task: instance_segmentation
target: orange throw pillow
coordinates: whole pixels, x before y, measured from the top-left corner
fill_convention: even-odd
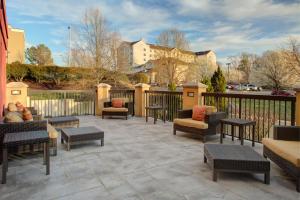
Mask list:
[[[123,106],[123,101],[119,99],[113,99],[112,102],[112,107],[117,108],[122,108]]]
[[[206,108],[203,106],[194,106],[193,108],[192,119],[195,120],[200,121],[204,121],[206,112]]]
[[[24,108],[23,115],[23,120],[26,121],[33,121],[33,117],[30,111],[26,108]]]

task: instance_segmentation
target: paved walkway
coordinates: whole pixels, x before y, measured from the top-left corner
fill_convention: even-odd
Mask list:
[[[203,163],[203,144],[200,140],[189,138],[186,134],[178,133],[177,137],[172,135],[172,123],[163,124],[160,120],[156,126],[151,123],[146,124],[143,118],[131,118],[127,120],[107,119],[103,120],[97,117],[89,116],[80,118],[81,126],[96,126],[105,130],[105,146],[101,148],[99,143],[95,142],[73,146],[70,152],[66,151],[64,146],[59,145],[58,155],[51,158],[51,176],[46,176],[41,157],[33,156],[29,159],[16,159],[10,162],[6,185],[0,185],[0,199],[39,199],[64,199],[81,200],[98,199],[110,200],[114,199],[127,200],[162,200],[166,199],[175,200],[222,199],[234,200],[239,199],[258,200],[265,199],[280,200],[278,199],[295,200],[300,198],[299,194],[295,190],[295,185],[276,165],[272,164],[271,175],[271,185],[263,185],[263,175],[250,175],[225,173],[219,175],[218,182],[213,182],[211,171],[207,165]],[[256,145],[255,149],[261,153],[262,145]],[[218,142],[217,136],[208,142]],[[226,139],[225,143],[230,143],[231,139]]]

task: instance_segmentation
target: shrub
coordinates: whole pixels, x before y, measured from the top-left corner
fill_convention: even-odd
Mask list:
[[[218,68],[214,73],[211,79],[211,84],[213,88],[213,91],[216,92],[224,93],[226,90],[226,80],[220,67],[219,65]]]
[[[20,82],[23,81],[24,77],[27,76],[28,72],[28,68],[27,65],[24,65],[19,62],[13,62],[15,63],[8,64],[7,67],[7,77],[12,78],[16,81]]]
[[[45,68],[41,66],[34,66],[32,65],[28,67],[29,71],[28,70],[29,74],[29,78],[36,81],[36,82],[40,83],[44,78],[45,72]]]

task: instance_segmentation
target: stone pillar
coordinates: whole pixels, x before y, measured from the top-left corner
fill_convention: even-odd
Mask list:
[[[296,113],[295,111],[296,117],[296,125],[299,126],[300,126],[300,86],[299,88],[295,89],[296,93],[296,106],[295,104],[296,108]]]
[[[194,105],[203,105],[203,100],[202,93],[206,92],[207,86],[201,83],[188,83],[183,85],[183,109],[192,109]]]
[[[101,114],[102,116],[102,110],[104,106],[104,102],[106,102],[110,100],[110,92],[111,86],[107,84],[103,83],[100,83],[100,84],[96,86],[95,103],[95,114],[100,116]]]
[[[10,103],[10,102],[14,103],[19,102],[21,103],[26,107],[30,105],[27,105],[28,91],[28,85],[22,82],[11,82],[6,85],[6,103]]]
[[[135,116],[137,116],[142,117],[146,115],[145,108],[146,99],[145,98],[145,91],[149,90],[151,85],[140,83],[136,85],[135,86]]]

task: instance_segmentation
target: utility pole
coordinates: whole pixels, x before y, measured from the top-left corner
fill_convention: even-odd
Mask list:
[[[230,67],[231,63],[226,63],[228,72],[228,81],[227,79],[228,83],[230,79]]]
[[[68,26],[69,36],[69,45],[68,60],[68,65],[70,68],[71,62],[71,26]]]

